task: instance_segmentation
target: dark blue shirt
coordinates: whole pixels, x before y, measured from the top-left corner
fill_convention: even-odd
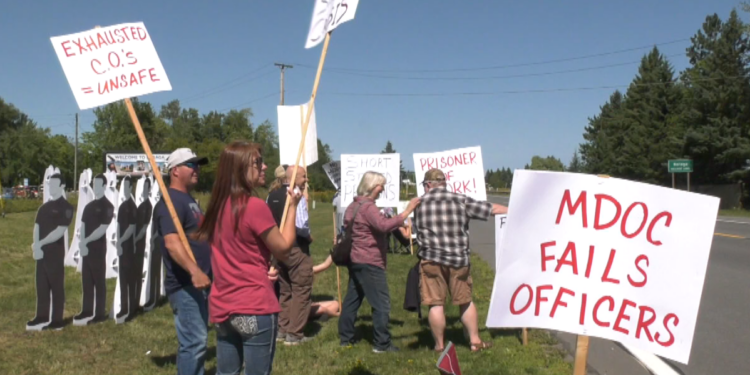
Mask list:
[[[211,277],[211,249],[209,243],[191,239],[189,235],[198,229],[203,220],[203,214],[198,204],[189,194],[170,188],[168,188],[169,194],[180,222],[186,235],[198,266],[205,274]],[[192,286],[192,279],[189,273],[173,260],[165,245],[164,236],[177,232],[163,198],[156,204],[154,215],[154,223],[157,227],[162,254],[165,267],[165,290],[168,295],[186,286]]]

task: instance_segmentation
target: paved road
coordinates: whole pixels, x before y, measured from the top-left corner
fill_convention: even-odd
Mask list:
[[[747,374],[750,370],[750,251],[750,220],[738,218],[720,218],[716,224],[714,240],[709,261],[689,365],[685,365],[666,360],[677,372],[687,375],[724,374]],[[590,374],[611,375],[646,375],[651,374],[631,354],[617,343],[591,337],[588,362]],[[471,222],[472,249],[494,268],[495,263],[494,234],[494,218],[487,222]],[[559,332],[553,332],[570,352],[575,351],[575,335]],[[496,203],[508,205],[508,197],[490,196],[490,200]]]

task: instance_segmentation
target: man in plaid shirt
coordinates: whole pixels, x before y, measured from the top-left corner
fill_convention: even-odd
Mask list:
[[[430,169],[425,174],[423,185],[426,193],[421,197],[421,203],[415,211],[417,238],[420,248],[418,255],[420,259],[420,288],[422,304],[430,306],[428,318],[435,341],[435,351],[440,352],[444,350],[443,335],[445,327],[445,319],[443,305],[449,289],[454,305],[459,305],[463,324],[469,335],[472,351],[477,351],[491,346],[491,342],[482,342],[479,336],[477,311],[472,301],[472,281],[470,273],[469,223],[470,219],[488,220],[491,215],[507,213],[507,207],[489,202],[478,201],[464,195],[451,192],[446,189],[446,177],[440,169]]]

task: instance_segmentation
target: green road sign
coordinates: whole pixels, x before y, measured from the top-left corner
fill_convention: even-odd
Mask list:
[[[668,160],[668,173],[689,173],[693,172],[693,160],[682,159],[680,160]]]

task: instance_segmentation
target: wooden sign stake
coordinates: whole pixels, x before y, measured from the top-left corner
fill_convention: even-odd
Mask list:
[[[341,283],[340,268],[336,265],[337,281],[338,298],[339,304],[339,312],[341,312],[342,306],[341,287]],[[336,242],[337,232],[336,213],[334,210],[333,215],[333,243],[335,244]]]
[[[313,108],[323,68],[329,45],[331,34],[333,32],[328,32],[326,35],[314,83],[310,102],[303,126],[301,139],[295,164],[295,166],[299,165],[300,160],[304,151],[306,134],[308,129],[309,123]],[[287,198],[282,217],[280,231],[283,232],[284,225],[286,220],[289,208],[290,200]],[[295,167],[289,183],[293,184],[296,179],[297,171]]]
[[[528,345],[528,333],[527,328],[523,328],[522,331],[522,343],[524,346]]]
[[[309,201],[308,188],[308,184],[306,184],[303,194],[306,200],[308,210],[309,208]],[[303,108],[301,105],[300,108],[301,130],[304,130],[304,117]],[[304,150],[302,155],[303,163],[304,168],[307,169],[306,156],[306,150]],[[303,133],[302,136],[304,137],[307,135]]]
[[[410,250],[412,257],[414,254],[413,248],[412,229],[412,221],[410,217],[408,220],[409,225],[408,226],[409,230],[408,231],[410,246]]]
[[[135,112],[134,108],[130,99],[126,98],[124,101],[127,107],[129,114],[134,126],[144,151],[147,155],[150,164],[154,175],[158,183],[164,200],[176,229],[177,229],[179,237],[187,253],[194,262],[196,261],[182,226],[177,215],[165,184],[162,178],[160,170],[157,165],[139,121]]]

